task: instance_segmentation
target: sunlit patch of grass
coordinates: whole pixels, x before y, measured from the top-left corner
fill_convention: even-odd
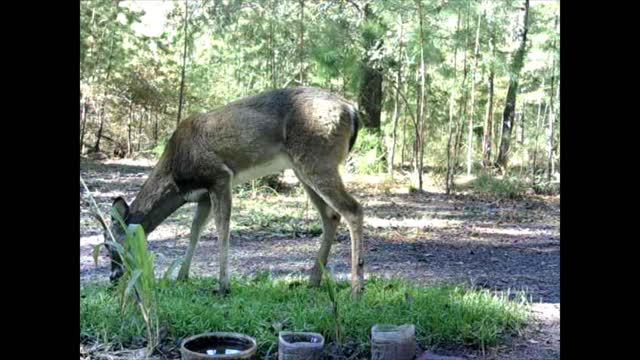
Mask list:
[[[418,342],[424,345],[464,345],[480,348],[498,345],[505,335],[517,331],[524,324],[527,307],[523,300],[510,302],[507,296],[498,297],[487,291],[452,285],[423,286],[400,280],[369,279],[362,297],[358,302],[350,299],[348,282],[338,281],[336,285],[344,337],[368,346],[371,326],[380,323],[412,323],[416,325]],[[272,346],[277,346],[277,332],[281,330],[321,332],[329,342],[336,335],[329,300],[325,289],[308,288],[302,278],[272,278],[267,272],[258,276],[232,279],[232,293],[227,298],[212,294],[217,282],[209,278],[195,278],[186,283],[165,283],[158,288],[158,312],[161,323],[168,326],[170,338],[178,338],[209,331],[232,331],[247,334],[256,338],[262,355]],[[144,325],[135,318],[124,319],[120,316],[117,296],[105,283],[93,283],[81,286],[80,313],[81,336],[96,338],[104,342],[125,342],[144,333]]]

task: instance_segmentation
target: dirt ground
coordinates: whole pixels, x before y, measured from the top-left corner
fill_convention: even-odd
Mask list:
[[[410,193],[405,188],[379,185],[379,180],[373,177],[345,178],[347,187],[365,207],[365,257],[367,274],[385,277],[401,277],[424,283],[449,282],[466,283],[500,292],[524,291],[532,303],[531,320],[523,335],[508,341],[506,345],[482,353],[466,351],[448,354],[473,359],[559,359],[560,347],[560,280],[559,196],[551,197],[533,196],[518,200],[499,200],[463,193],[450,197],[432,187],[423,193]],[[307,273],[320,246],[318,232],[303,232],[273,231],[275,224],[263,224],[259,217],[254,225],[233,228],[230,243],[230,266],[232,274],[253,274],[264,271],[280,274]],[[131,160],[98,162],[82,159],[81,174],[104,213],[108,213],[113,197],[122,196],[131,201],[151,170],[152,162]],[[149,246],[157,255],[157,270],[161,271],[185,252],[194,205],[187,204],[149,235]],[[102,234],[94,220],[90,218],[87,205],[81,203],[80,281],[106,280],[109,273],[108,259],[103,251],[96,268],[91,254],[93,246],[103,241]],[[217,276],[217,245],[214,227],[211,223],[200,240],[192,263],[191,274]],[[301,216],[310,228],[318,218],[300,191],[290,195],[261,195],[276,201],[274,207],[292,204],[291,218]],[[342,224],[337,243],[333,245],[329,262],[339,276],[347,276],[350,256],[347,228]],[[232,225],[251,223],[251,214],[242,209],[251,205],[251,199],[235,200]],[[239,220],[234,219],[236,207],[240,207]]]

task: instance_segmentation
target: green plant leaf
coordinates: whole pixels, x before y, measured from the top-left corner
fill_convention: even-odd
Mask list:
[[[142,270],[138,269],[137,269],[135,270],[134,270],[128,282],[123,294],[124,299],[128,299],[131,295],[131,292],[134,288],[138,280],[142,274]]]
[[[100,243],[102,244],[98,244],[93,247],[92,254],[94,261],[95,266],[97,267],[98,265],[98,259],[99,253],[102,247],[105,246],[105,243]]]

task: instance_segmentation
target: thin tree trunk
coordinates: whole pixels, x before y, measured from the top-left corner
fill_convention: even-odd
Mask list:
[[[184,30],[184,41],[183,56],[183,60],[181,74],[181,79],[179,95],[178,113],[177,116],[176,127],[180,123],[181,119],[183,104],[184,91],[185,75],[186,62],[187,54],[188,35],[187,31],[188,17],[188,4],[187,0],[185,0],[185,7]]]
[[[275,10],[273,0],[270,0],[269,4],[272,14],[269,18],[269,43],[271,63],[271,77],[272,85],[271,83],[272,88],[277,88],[276,68],[276,64],[274,42],[274,28],[273,19],[275,16]]]
[[[154,149],[157,145],[158,139],[158,114],[156,113],[154,113]]]
[[[540,120],[542,104],[542,101],[539,101],[538,106],[536,119],[536,123],[534,131],[535,134],[534,139],[533,149],[534,149],[531,168],[531,174],[534,184],[535,182],[536,160],[537,153],[538,141],[540,129]],[[542,88],[544,89],[544,78],[543,76]]]
[[[503,122],[501,142],[497,162],[503,172],[507,171],[510,144],[512,128],[514,121],[516,98],[518,87],[518,80],[520,71],[523,66],[524,58],[526,47],[526,37],[528,29],[529,0],[525,0],[525,11],[523,24],[524,24],[521,43],[514,57],[511,70],[511,75],[509,83],[503,116]]]
[[[301,85],[304,85],[304,74],[303,76],[304,70],[303,66],[304,58],[304,0],[300,0],[300,36],[299,59],[299,81]]]
[[[392,138],[392,142],[390,152],[390,158],[388,164],[388,172],[392,179],[393,177],[393,170],[395,154],[396,140],[397,127],[399,119],[399,93],[401,85],[402,54],[403,28],[402,16],[399,16],[400,33],[399,42],[400,43],[398,52],[399,54],[399,59],[396,80],[396,87],[395,91],[393,123]]]
[[[550,104],[549,106],[550,108],[548,116],[547,137],[547,181],[550,181],[553,173],[553,148],[554,144],[553,140],[554,126],[555,119],[554,102],[554,77],[552,77],[552,83],[551,87],[552,91],[549,102]]]
[[[80,156],[83,152],[84,148],[85,126],[86,128],[87,107],[88,109],[86,97],[82,99],[81,112],[81,124],[80,145]]]
[[[554,116],[553,127],[559,129],[559,107],[556,107],[555,111],[554,112]],[[554,142],[555,146],[551,149],[553,149],[552,155],[555,156],[560,153],[560,142],[558,141],[559,142]],[[560,101],[560,83],[558,80],[558,85],[556,91],[556,97],[557,97],[556,101],[559,105]],[[556,170],[556,162],[554,158],[552,158],[552,174],[555,174]],[[558,167],[559,165],[559,156],[558,158]],[[553,135],[553,130],[552,132],[552,137]]]
[[[544,108],[542,112],[542,119],[540,116],[540,109],[542,106],[542,100],[538,105],[538,118],[536,121],[536,133],[535,142],[533,150],[533,169],[531,173],[533,177],[533,184],[535,185],[536,181],[535,177],[538,166],[537,159],[538,161],[538,138],[539,140],[541,130],[540,129],[541,123],[546,117],[547,112],[549,109],[549,103],[545,103]],[[544,90],[544,80],[543,78],[542,87]]]
[[[482,15],[478,15],[475,43],[474,62],[471,80],[471,110],[469,118],[468,132],[467,145],[467,157],[466,161],[467,169],[467,176],[471,175],[472,164],[473,146],[473,121],[475,114],[475,79],[476,73],[479,54],[479,38]]]
[[[406,160],[406,149],[408,124],[408,120],[405,115],[405,117],[403,123],[403,137],[401,151],[401,163],[403,166]],[[405,93],[407,89],[407,83],[404,84],[405,89]],[[405,105],[408,106],[408,104]]]
[[[105,80],[105,89],[103,93],[103,97],[100,108],[99,113],[100,123],[99,128],[96,139],[96,142],[93,149],[96,153],[100,151],[100,142],[102,135],[104,123],[104,111],[106,103],[106,98],[107,92],[106,85],[110,77],[111,73],[113,55],[114,37],[112,31],[111,37],[110,54],[107,67],[107,72]]]
[[[140,114],[139,115],[139,121],[137,145],[137,151],[140,152],[141,150],[142,133],[143,121],[144,117],[146,114],[146,109],[144,109],[144,112]]]
[[[451,92],[449,102],[449,130],[447,144],[447,170],[446,174],[445,183],[446,194],[449,195],[451,190],[451,183],[450,181],[452,172],[451,145],[453,135],[454,123],[453,118],[455,99],[455,93],[457,69],[457,53],[458,47],[455,38],[459,31],[461,18],[458,10],[457,17],[457,23],[456,30],[452,39],[454,43],[454,56],[453,73],[453,77],[451,85]]]
[[[464,54],[463,61],[463,79],[461,85],[461,90],[462,96],[458,113],[458,120],[456,123],[456,129],[454,141],[454,147],[452,165],[452,171],[450,175],[450,186],[453,188],[455,173],[458,167],[459,156],[459,152],[461,144],[461,138],[464,131],[464,125],[465,121],[464,116],[466,113],[467,93],[465,87],[468,73],[467,60],[467,51],[469,43],[469,35],[468,37],[470,7],[467,7],[467,12],[465,18],[465,32],[467,35],[465,38]]]
[[[127,152],[126,156],[129,157],[132,151],[132,145],[131,126],[133,114],[133,101],[130,102],[129,112],[129,116],[127,120]]]
[[[483,144],[483,164],[485,168],[491,166],[491,156],[493,124],[493,111],[494,89],[494,71],[493,66],[491,66],[488,83],[489,92],[489,96],[487,104],[487,109],[484,129]]]
[[[550,98],[549,103],[550,108],[549,112],[547,132],[547,181],[550,181],[553,173],[553,130],[555,117],[554,104],[555,91],[556,69],[556,64],[555,49],[556,45],[555,40],[552,46],[554,53],[552,53],[553,58],[552,69]],[[556,15],[555,24],[557,28],[558,22],[558,18]]]
[[[522,109],[520,117],[519,126],[520,131],[519,132],[519,138],[518,142],[521,147],[524,145],[525,124],[525,118],[526,114],[527,104],[526,102],[523,102]]]
[[[416,154],[417,158],[416,162],[417,166],[416,170],[418,177],[418,188],[421,192],[423,189],[423,177],[422,179],[423,165],[424,142],[425,110],[426,95],[425,76],[424,45],[424,39],[422,1],[418,1],[418,10],[420,34],[420,72],[419,105],[417,113],[416,145]]]

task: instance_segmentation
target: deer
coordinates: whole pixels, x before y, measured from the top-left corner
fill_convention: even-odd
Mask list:
[[[189,243],[177,276],[178,281],[188,279],[190,266],[198,240],[209,221],[213,218],[218,237],[219,272],[218,293],[227,295],[230,291],[228,260],[233,186],[268,175],[277,174],[286,169],[292,169],[320,216],[323,230],[320,248],[309,276],[309,287],[320,286],[323,268],[326,264],[340,221],[344,219],[349,229],[351,244],[351,295],[358,298],[364,283],[363,234],[363,207],[345,188],[339,170],[355,143],[360,125],[357,107],[342,97],[322,89],[310,87],[293,87],[272,90],[237,100],[207,113],[192,115],[180,122],[167,144],[162,155],[130,205],[120,196],[113,201],[112,208],[127,224],[140,224],[147,235],[185,203],[197,203],[189,235]],[[107,245],[111,261],[110,281],[115,283],[123,274],[119,253]],[[110,229],[118,243],[124,244],[125,231],[112,215]]]

